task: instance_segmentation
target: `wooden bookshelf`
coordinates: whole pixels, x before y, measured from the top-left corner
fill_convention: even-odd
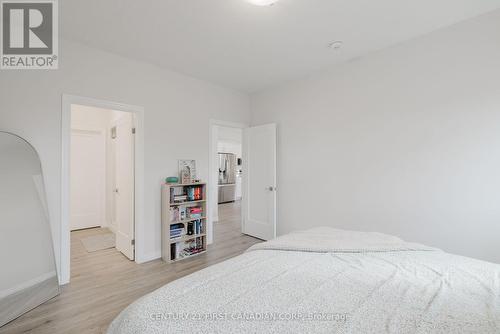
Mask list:
[[[207,246],[207,229],[206,225],[207,219],[207,187],[205,183],[192,183],[188,184],[162,184],[162,215],[161,215],[162,227],[161,231],[162,235],[162,259],[167,262],[173,262],[193,257],[202,253],[206,252]],[[182,201],[174,201],[175,198],[181,198]]]

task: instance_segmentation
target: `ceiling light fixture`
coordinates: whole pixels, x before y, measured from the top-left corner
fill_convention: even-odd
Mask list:
[[[255,5],[260,6],[270,6],[277,2],[279,0],[247,0],[247,2],[248,2]]]

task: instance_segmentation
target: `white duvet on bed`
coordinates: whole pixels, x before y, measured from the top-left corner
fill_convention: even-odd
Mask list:
[[[377,233],[352,232],[327,228],[319,228],[287,235],[266,243],[256,245],[240,256],[210,267],[173,282],[142,298],[125,309],[113,322],[108,330],[109,334],[152,333],[500,333],[500,266],[494,264],[449,254],[433,248],[405,242],[398,238]]]

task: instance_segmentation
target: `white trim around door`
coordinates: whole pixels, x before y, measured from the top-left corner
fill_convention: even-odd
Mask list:
[[[62,99],[62,122],[61,127],[62,145],[61,188],[61,214],[60,265],[58,269],[59,281],[61,285],[69,283],[70,279],[70,212],[69,208],[70,202],[69,198],[70,194],[70,163],[71,105],[75,104],[93,107],[134,113],[136,130],[135,139],[135,248],[135,262],[142,263],[149,260],[144,252],[144,233],[143,229],[144,223],[144,118],[144,109],[143,107],[78,96],[63,94]]]

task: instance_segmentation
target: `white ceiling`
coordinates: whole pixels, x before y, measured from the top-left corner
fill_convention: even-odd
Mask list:
[[[303,76],[334,64],[372,52],[472,17],[500,8],[500,0],[281,0],[273,6],[261,7],[252,5],[244,0],[64,0],[60,2],[61,12],[61,35],[66,38],[129,57],[144,61],[245,92],[253,92],[285,81]],[[326,46],[333,40],[344,40],[342,49],[335,51]]]

